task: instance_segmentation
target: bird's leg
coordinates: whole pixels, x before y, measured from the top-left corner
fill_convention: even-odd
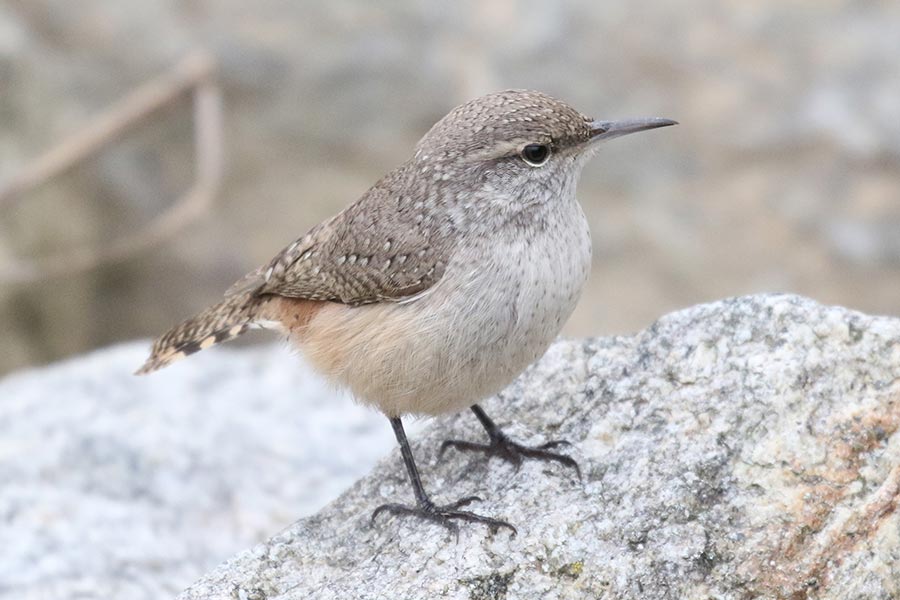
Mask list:
[[[479,497],[473,496],[467,497],[447,505],[438,506],[429,498],[424,489],[400,418],[394,416],[390,421],[401,450],[402,455],[416,499],[416,506],[388,503],[376,508],[371,517],[373,522],[381,512],[385,512],[400,516],[413,516],[442,525],[458,536],[458,526],[452,521],[455,519],[486,524],[495,531],[501,527],[509,528],[514,536],[517,528],[504,521],[483,516],[459,509],[475,501],[480,501]]]
[[[577,461],[568,456],[550,450],[554,448],[572,444],[563,440],[551,441],[536,447],[530,447],[519,444],[510,439],[488,416],[478,404],[472,405],[471,409],[485,429],[489,437],[489,443],[485,444],[476,443],[460,440],[447,440],[442,443],[439,454],[441,458],[445,451],[451,447],[461,451],[468,451],[483,452],[489,456],[497,456],[512,463],[518,469],[526,458],[548,461],[554,461],[574,469],[580,480],[581,474]]]

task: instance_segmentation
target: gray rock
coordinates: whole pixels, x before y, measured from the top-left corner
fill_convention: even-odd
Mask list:
[[[504,463],[455,454],[436,465],[438,444],[446,437],[481,438],[477,423],[467,414],[439,420],[413,443],[428,488],[439,502],[474,494],[485,498],[475,510],[508,519],[519,527],[518,537],[466,524],[457,539],[441,528],[397,517],[370,524],[371,509],[386,501],[410,501],[410,492],[397,452],[324,510],[226,562],[181,594],[180,599],[447,598],[457,599],[582,598],[718,598],[895,598],[900,596],[900,434],[900,321],[822,306],[797,296],[769,295],[726,300],[670,314],[636,336],[560,342],[542,360],[486,408],[520,440],[534,445],[550,438],[568,438],[585,474],[580,483],[561,467],[529,462],[518,471]]]
[[[756,296],[718,302],[671,314],[637,336],[558,342],[542,361],[486,408],[520,441],[536,444],[551,438],[569,438],[585,473],[583,483],[556,465],[527,463],[517,472],[507,464],[453,453],[437,465],[438,441],[447,437],[480,438],[482,434],[469,414],[440,419],[424,433],[411,435],[427,487],[439,502],[474,493],[486,499],[472,509],[509,519],[519,527],[518,537],[465,524],[457,540],[439,528],[387,516],[371,527],[368,516],[378,503],[412,499],[397,451],[331,506],[223,564],[184,592],[181,599],[404,598],[892,598],[900,596],[900,434],[900,320],[872,317],[791,296]],[[129,373],[144,358],[147,343],[135,343],[0,380],[0,597],[140,600],[170,597],[234,551],[254,545],[337,495],[395,445],[383,418],[337,397],[282,347],[208,351],[152,377],[136,380]]]
[[[0,597],[33,600],[80,599],[153,600],[172,597],[206,571],[244,547],[257,543],[304,515],[314,513],[364,473],[395,444],[385,418],[340,396],[316,378],[283,347],[209,351],[151,377],[138,379],[131,374],[146,356],[150,342],[138,342],[105,350],[46,368],[17,374],[0,382]]]

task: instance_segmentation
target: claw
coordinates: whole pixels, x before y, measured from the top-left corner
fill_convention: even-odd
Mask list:
[[[483,444],[479,444],[462,440],[457,440],[454,439],[450,440],[446,440],[441,444],[438,455],[438,461],[442,460],[447,448],[453,447],[463,451],[474,451],[485,450],[489,447]]]
[[[395,433],[407,471],[416,499],[416,506],[410,506],[392,503],[379,506],[372,513],[371,520],[373,524],[380,513],[385,512],[400,516],[415,516],[442,525],[452,532],[458,540],[459,528],[453,519],[487,524],[495,534],[501,526],[508,528],[514,537],[517,532],[516,528],[506,521],[483,516],[459,509],[473,502],[480,501],[478,496],[468,496],[446,506],[436,506],[430,499],[424,490],[400,417],[391,417],[390,421]]]
[[[517,535],[517,529],[508,522],[457,509],[476,501],[481,501],[477,496],[470,496],[445,506],[437,506],[431,503],[412,506],[392,503],[381,505],[374,510],[371,517],[371,522],[374,523],[379,514],[385,512],[398,516],[414,516],[437,524],[446,528],[458,538],[459,526],[452,519],[485,524],[495,533],[502,527],[508,528],[513,536]]]
[[[474,502],[481,502],[482,500],[479,496],[472,496],[466,497],[448,505],[446,508],[453,509],[458,509],[468,505]]]
[[[561,446],[572,446],[572,443],[566,440],[554,440],[537,447],[538,449],[542,450],[546,450],[551,448],[555,448]]]
[[[501,458],[514,465],[517,472],[521,466],[524,458],[556,462],[574,469],[580,482],[582,477],[579,465],[575,460],[566,455],[550,451],[550,449],[562,446],[571,446],[572,444],[565,440],[554,440],[536,447],[528,447],[515,442],[498,430],[492,434],[490,444],[475,443],[461,440],[447,440],[442,443],[438,455],[438,460],[442,459],[446,450],[451,447],[464,452],[482,452],[489,457],[496,456]]]

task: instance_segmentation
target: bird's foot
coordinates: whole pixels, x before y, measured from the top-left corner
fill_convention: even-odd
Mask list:
[[[513,464],[518,471],[521,465],[525,458],[556,462],[574,469],[580,481],[581,473],[578,463],[569,456],[550,450],[562,446],[571,446],[570,442],[563,440],[551,441],[535,447],[524,446],[512,440],[500,430],[489,431],[490,439],[488,445],[460,440],[445,440],[442,444],[439,451],[439,461],[443,456],[446,450],[450,448],[465,452],[482,452],[489,457],[496,456]]]
[[[453,520],[458,520],[488,525],[493,532],[497,532],[501,527],[508,528],[514,537],[517,533],[516,528],[508,522],[480,515],[459,509],[473,502],[482,500],[476,496],[470,496],[444,506],[438,506],[427,499],[415,506],[391,503],[382,505],[376,508],[371,517],[372,523],[383,512],[399,516],[413,516],[445,527],[458,537],[459,527]]]

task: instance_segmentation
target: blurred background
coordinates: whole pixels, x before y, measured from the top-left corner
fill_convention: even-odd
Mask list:
[[[678,119],[679,127],[618,140],[605,146],[585,173],[579,194],[594,235],[594,268],[589,287],[564,333],[580,336],[631,332],[673,309],[726,296],[766,291],[791,291],[873,313],[898,314],[900,305],[900,2],[795,0],[651,2],[647,0],[549,2],[514,0],[446,2],[255,0],[80,0],[3,0],[0,4],[0,373],[47,362],[126,339],[152,336],[217,299],[229,284],[320,221],[358,198],[379,176],[408,158],[417,139],[451,107],[484,92],[513,87],[543,90],[598,118],[655,115]],[[221,132],[216,120],[216,99],[222,100]]]
[[[657,115],[677,119],[681,126],[612,141],[587,168],[578,191],[594,236],[594,266],[588,289],[563,333],[576,336],[620,334],[642,329],[667,311],[732,295],[784,290],[873,313],[900,315],[900,2],[831,0],[604,0],[463,0],[459,2],[258,0],[0,0],[0,375],[126,340],[150,338],[221,297],[230,283],[357,198],[384,173],[406,160],[419,137],[453,106],[487,92],[513,87],[546,91],[599,119]],[[0,597],[137,599],[171,597],[218,562],[316,510],[359,477],[395,445],[384,418],[339,396],[278,345],[247,353],[209,352],[153,378],[130,376],[146,355],[145,341],[61,365],[0,379]]]

